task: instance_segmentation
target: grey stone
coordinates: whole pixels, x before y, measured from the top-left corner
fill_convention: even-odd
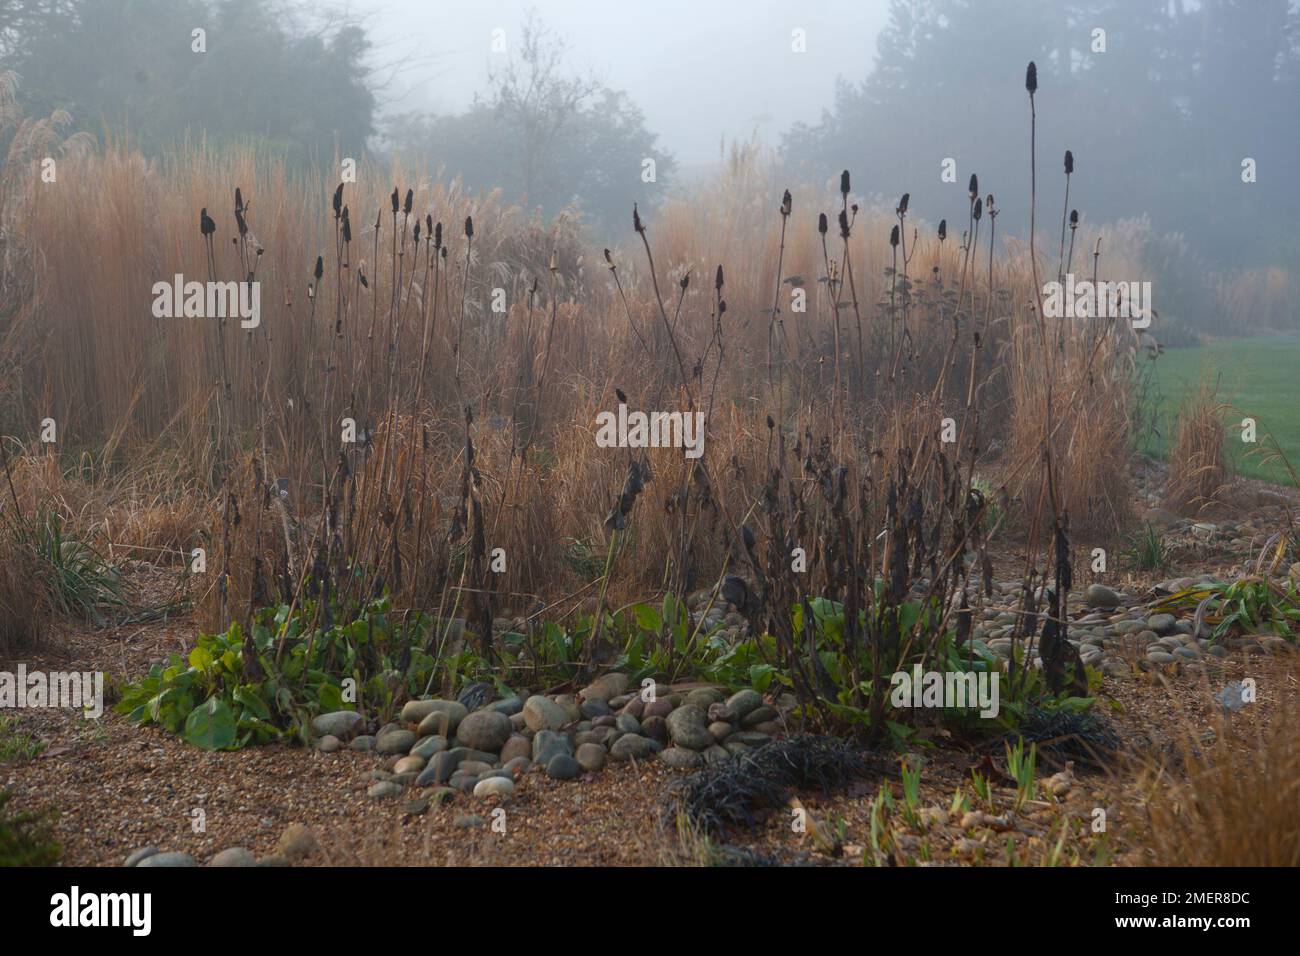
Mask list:
[[[342,740],[352,737],[365,721],[362,715],[354,711],[336,711],[317,715],[312,722],[312,730],[316,736],[332,735]]]
[[[583,769],[589,772],[600,771],[605,765],[607,757],[607,752],[601,744],[588,742],[582,744],[577,748],[576,759]]]
[[[1112,608],[1120,606],[1121,599],[1118,593],[1105,585],[1098,583],[1088,585],[1084,599],[1087,605],[1095,607]]]
[[[672,741],[676,746],[698,751],[703,750],[714,743],[714,739],[708,728],[708,720],[705,711],[695,705],[685,705],[673,711],[667,718],[667,725]]]
[[[232,847],[218,853],[210,859],[207,865],[211,867],[254,867],[258,864],[256,858],[252,852],[242,847]]]
[[[582,771],[581,764],[572,756],[562,753],[557,753],[546,765],[546,773],[549,778],[560,780],[567,780],[576,778]]]
[[[496,776],[491,776],[481,780],[474,786],[473,795],[479,797],[508,796],[514,792],[515,784],[511,778]]]
[[[173,868],[194,867],[199,866],[194,858],[189,854],[181,852],[160,852],[148,856],[138,862],[137,867]]]
[[[128,856],[124,862],[124,867],[132,867],[136,866],[143,860],[161,852],[156,846],[146,846],[135,851]]]
[[[511,735],[511,727],[510,718],[498,712],[487,710],[482,710],[470,714],[461,721],[456,734],[458,742],[472,748],[495,753],[499,751]]]
[[[532,758],[534,762],[544,767],[548,766],[554,757],[561,754],[572,756],[573,752],[572,743],[566,734],[548,730],[542,730],[535,735],[532,742]]]
[[[704,757],[697,751],[674,746],[666,748],[659,754],[659,758],[666,764],[675,769],[686,769],[693,770],[704,766]]]
[[[571,722],[569,714],[564,707],[544,696],[535,695],[524,702],[523,713],[526,726],[535,732],[545,730],[556,731],[561,729]]]
[[[655,741],[635,734],[627,734],[616,740],[610,750],[609,758],[619,762],[631,759],[645,759],[660,749],[660,745]]]
[[[376,752],[388,755],[407,754],[419,739],[413,731],[399,729],[390,731],[376,738],[375,747]]]

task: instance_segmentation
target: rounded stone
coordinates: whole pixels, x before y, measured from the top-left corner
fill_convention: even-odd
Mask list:
[[[513,780],[507,777],[494,776],[479,780],[473,789],[473,796],[477,798],[499,796],[508,796],[514,792],[515,786]]]
[[[336,711],[317,715],[312,722],[312,730],[316,735],[321,737],[329,735],[344,740],[353,736],[360,728],[364,721],[362,715],[354,711]]]
[[[527,727],[534,732],[544,730],[558,731],[571,722],[570,715],[566,709],[558,703],[540,695],[534,695],[525,702],[523,709],[524,720]]]
[[[342,744],[339,738],[331,734],[320,737],[317,743],[317,749],[325,753],[332,753],[341,749]]]
[[[686,769],[693,770],[702,767],[704,763],[704,757],[697,751],[674,746],[664,749],[659,755],[660,759],[669,766],[675,769]]]
[[[469,714],[460,723],[457,733],[458,742],[474,749],[495,753],[499,752],[511,735],[511,719],[505,715],[495,711],[484,710]]]
[[[583,771],[580,763],[573,757],[567,754],[561,753],[556,755],[546,764],[546,773],[549,778],[560,780],[567,780],[576,778]]]
[[[393,768],[394,774],[417,773],[424,769],[427,761],[423,757],[411,755],[402,758],[397,761]]]
[[[417,741],[418,737],[414,732],[402,729],[388,731],[376,739],[375,746],[376,752],[389,755],[406,754]]]
[[[647,758],[658,750],[660,745],[651,739],[634,734],[626,734],[616,740],[610,750],[610,758],[617,761]]]
[[[673,711],[667,718],[667,727],[672,740],[676,746],[697,751],[703,750],[714,743],[714,739],[708,728],[707,712],[694,705],[685,705]]]
[[[146,857],[137,863],[136,867],[169,868],[198,867],[197,863],[191,855],[183,852],[160,852]]]
[[[256,858],[252,852],[242,847],[232,847],[218,853],[210,859],[207,865],[211,867],[253,867],[257,865]]]
[[[576,758],[582,769],[591,772],[600,771],[605,765],[608,753],[600,743],[582,743],[577,749]]]

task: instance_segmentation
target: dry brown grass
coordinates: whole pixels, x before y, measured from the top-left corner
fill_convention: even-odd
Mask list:
[[[1179,409],[1175,441],[1169,455],[1169,474],[1163,505],[1176,513],[1194,515],[1213,507],[1227,484],[1227,470],[1225,466],[1223,412],[1227,406],[1218,401],[1215,388],[1212,384],[1203,382],[1197,392],[1184,400]]]
[[[1300,687],[1293,654],[1268,667],[1253,669],[1260,699],[1227,717],[1211,714],[1212,732],[1200,731],[1206,721],[1189,715],[1174,748],[1172,760],[1148,764],[1142,786],[1146,811],[1145,841],[1152,862],[1164,866],[1300,866],[1300,739],[1294,730],[1300,717]],[[1201,695],[1208,701],[1214,688],[1206,684]]]
[[[405,606],[457,608],[474,587],[465,572],[466,541],[450,537],[480,510],[486,548],[506,549],[507,571],[490,579],[499,612],[570,594],[587,601],[611,547],[603,522],[632,458],[596,450],[595,414],[616,407],[618,387],[634,409],[707,410],[706,470],[714,507],[691,511],[692,581],[705,586],[730,562],[734,527],[756,511],[776,458],[811,453],[823,435],[879,508],[893,461],[910,453],[919,476],[1001,440],[1008,448],[1001,477],[1029,510],[1044,501],[1041,444],[1048,439],[1057,471],[1056,497],[1078,528],[1114,529],[1128,520],[1126,346],[1082,322],[1053,329],[1048,347],[1033,316],[1034,284],[1023,249],[978,243],[968,257],[957,222],[943,244],[914,210],[904,226],[905,257],[887,242],[895,211],[867,205],[851,213],[851,287],[835,215],[849,201],[827,188],[795,184],[782,248],[779,184],[756,149],[736,150],[725,172],[695,192],[643,213],[656,268],[652,277],[637,235],[609,251],[623,293],[567,215],[549,225],[420,170],[363,165],[341,199],[350,212],[351,243],[341,244],[328,181],[298,177],[247,150],[218,151],[196,142],[157,162],[112,142],[101,153],[67,160],[58,185],[15,214],[37,293],[24,300],[5,340],[5,354],[25,356],[22,385],[0,409],[5,427],[25,437],[45,415],[60,422],[60,458],[30,484],[113,555],[179,552],[206,541],[210,567],[231,575],[218,618],[261,598],[288,600],[299,593],[316,544],[339,544]],[[677,452],[647,454],[654,476],[611,563],[611,606],[663,588],[679,558],[684,525],[671,500],[698,479]],[[261,287],[261,327],[152,317],[152,284],[177,274],[204,282],[210,270],[196,219],[202,207],[216,220],[214,278],[233,281],[253,268]],[[344,417],[371,431],[371,445],[339,448]],[[442,226],[443,256],[411,230],[426,217]],[[238,241],[232,211],[234,187],[241,188],[251,235]],[[389,189],[411,184],[413,212],[392,214]],[[773,299],[781,308],[775,371],[768,370]],[[958,423],[957,447],[941,449],[935,436],[946,417]],[[467,436],[475,454],[468,498],[462,487]],[[506,290],[507,313],[490,309],[495,288]],[[1049,383],[1056,400],[1049,430],[1043,410]],[[816,224],[821,211],[832,221],[824,246]],[[275,479],[287,480],[286,500],[268,492]],[[806,312],[793,311],[794,289],[806,293]],[[720,294],[712,281],[720,263],[727,276]],[[472,246],[462,224],[474,217]]]

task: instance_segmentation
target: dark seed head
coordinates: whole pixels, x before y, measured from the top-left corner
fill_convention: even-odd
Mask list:
[[[1036,64],[1032,61],[1030,61],[1027,68],[1025,85],[1027,90],[1031,96],[1036,92],[1038,86]]]
[[[842,171],[840,181],[840,191],[843,196],[847,196],[850,191],[850,174],[847,169]]]
[[[947,236],[947,228],[946,219],[941,219],[938,228],[938,237],[941,242],[945,240]]]
[[[821,235],[825,236],[828,230],[828,222],[826,214],[824,213],[819,214],[818,226],[818,230]]]
[[[782,202],[781,211],[782,215],[786,216],[790,215],[792,208],[792,196],[788,189],[784,191]]]
[[[910,198],[910,193],[904,193],[899,202],[897,209],[897,213],[900,215],[906,215]]]
[[[841,236],[845,239],[849,238],[850,233],[848,216],[845,210],[841,210],[838,217],[840,228]]]
[[[974,205],[973,212],[973,219],[977,222],[982,218],[983,206],[983,200],[977,198]]]
[[[323,272],[323,257],[318,255],[315,265],[313,276],[317,282],[322,278]]]
[[[394,187],[391,197],[391,206],[393,214],[397,213],[399,206],[399,191],[397,187]]]
[[[644,227],[640,218],[638,208],[636,203],[634,203],[633,218],[634,231],[640,234],[644,233]]]
[[[1073,209],[1070,214],[1069,221],[1071,228],[1077,228],[1079,219],[1079,215],[1077,209]]]
[[[435,227],[434,236],[435,236],[434,243],[435,249],[441,250],[443,245],[443,230],[442,223],[438,222]]]
[[[1064,165],[1065,173],[1067,176],[1072,174],[1074,170],[1074,158],[1071,150],[1067,149],[1064,156]]]
[[[340,218],[341,213],[344,184],[341,182],[337,187],[334,193],[332,205],[336,220]]]
[[[467,239],[472,239],[474,232],[472,217],[470,216],[466,216],[464,228]]]
[[[978,196],[979,192],[978,178],[976,174],[972,174],[969,181],[968,192],[972,201]]]
[[[899,226],[894,225],[891,230],[890,239],[890,246],[895,247],[899,246],[900,234]]]
[[[722,265],[718,265],[715,276],[715,289],[720,290],[724,284],[724,277]]]
[[[409,188],[408,189],[405,195],[403,210],[404,214],[409,216],[413,206],[413,190]]]

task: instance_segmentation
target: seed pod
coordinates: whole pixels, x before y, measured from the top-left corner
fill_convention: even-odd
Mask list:
[[[969,180],[968,192],[972,201],[977,197],[979,193],[978,178],[976,174],[972,174]]]
[[[431,237],[433,233],[433,223],[431,214],[426,214],[425,224],[426,228],[426,236]]]
[[[215,233],[216,227],[214,220],[207,215],[206,207],[201,208],[200,223],[201,235],[205,236],[209,236]]]
[[[690,279],[689,272],[682,277],[679,284],[681,289],[683,292],[688,288]]]
[[[1074,171],[1074,158],[1071,150],[1067,149],[1064,156],[1064,167],[1066,176],[1071,175]]]
[[[1025,85],[1027,90],[1032,97],[1036,91],[1038,86],[1036,65],[1033,61],[1030,61],[1027,68]]]
[[[474,232],[472,218],[471,216],[467,216],[465,220],[465,224],[464,228],[466,237],[472,240]]]
[[[896,247],[899,245],[900,233],[898,225],[894,225],[891,230],[890,239],[890,243],[891,247]]]
[[[318,255],[313,274],[316,281],[318,281],[322,278],[323,272],[323,257]]]
[[[441,250],[443,247],[443,243],[442,239],[443,235],[443,231],[442,222],[437,222],[434,233],[435,237],[434,242],[435,249]]]
[[[718,265],[715,277],[715,289],[720,290],[724,284],[724,277],[722,265]]]
[[[348,213],[348,207],[344,206],[342,212],[342,234],[344,243],[349,243],[352,237],[351,230],[350,221]]]
[[[977,198],[974,205],[973,212],[973,218],[977,223],[982,218],[983,206],[983,201]]]
[[[938,228],[938,237],[941,242],[945,240],[947,236],[947,228],[946,219],[941,219]]]
[[[418,246],[420,238],[422,225],[417,217],[417,220],[413,232],[415,244]]]
[[[904,193],[899,202],[897,209],[898,215],[904,215],[907,213],[910,196],[910,193]]]
[[[634,203],[633,220],[634,231],[641,235],[644,231],[644,227],[640,218],[638,208],[636,203]]]
[[[606,247],[603,251],[604,257],[610,268],[613,269],[614,265],[612,261],[610,250]]]
[[[789,216],[792,209],[792,196],[788,189],[784,191],[782,202],[781,210],[782,216]]]
[[[332,205],[335,219],[339,219],[341,215],[343,191],[344,189],[344,183],[340,182],[334,193]]]
[[[243,202],[241,189],[236,186],[235,193],[235,209],[237,213],[242,213],[245,207]]]
[[[847,217],[847,211],[841,210],[838,217],[841,235],[843,239],[848,239],[850,235],[848,215]]]
[[[825,213],[819,214],[818,231],[821,235],[825,236],[828,230],[828,222]]]
[[[1070,226],[1072,229],[1077,228],[1079,220],[1079,215],[1077,209],[1073,209],[1070,214],[1069,221]]]
[[[394,187],[391,197],[391,203],[392,211],[394,215],[397,213],[399,206],[399,191],[397,187]]]
[[[409,188],[408,189],[405,196],[403,210],[404,214],[409,216],[413,205],[413,190]]]
[[[850,172],[846,169],[841,173],[840,186],[840,191],[843,196],[847,196],[850,191]]]

